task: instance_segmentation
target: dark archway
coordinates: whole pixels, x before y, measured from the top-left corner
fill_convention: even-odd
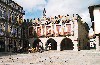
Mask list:
[[[51,50],[57,50],[57,43],[54,39],[50,38],[49,40],[48,38],[46,45],[48,46],[51,42]]]
[[[61,47],[61,51],[64,50],[73,50],[73,44],[72,40],[68,38],[64,38],[61,42],[60,47]]]
[[[5,42],[1,40],[0,41],[0,52],[4,52],[5,50]]]
[[[42,41],[38,38],[36,38],[35,40],[34,38],[33,47],[34,48],[38,47],[36,46],[38,45],[40,44],[38,43]]]

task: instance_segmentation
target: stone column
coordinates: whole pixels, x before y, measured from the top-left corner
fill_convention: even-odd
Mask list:
[[[7,52],[7,46],[9,43],[8,38],[6,36],[8,36],[8,24],[9,18],[7,18],[7,21],[5,23],[5,32],[7,33],[4,34],[5,36],[5,52]],[[8,16],[9,11],[7,7],[6,10],[7,11],[6,13]]]
[[[61,38],[57,38],[56,36],[57,47],[57,51],[60,51],[60,44],[62,39]]]
[[[95,40],[96,42],[96,51],[99,51],[99,36],[96,36]]]
[[[57,42],[57,51],[60,51],[60,43],[58,44]]]
[[[7,45],[8,47],[9,41],[8,43],[8,38],[5,37],[5,51],[6,53],[8,49]]]
[[[72,50],[77,51],[78,51],[78,45],[77,47],[78,41],[74,40],[73,42],[74,46],[73,45],[74,49]]]
[[[5,37],[5,52],[7,52],[7,51],[8,39],[6,36],[9,36],[7,35],[8,31],[8,23],[6,21],[5,26],[5,32],[6,30]]]

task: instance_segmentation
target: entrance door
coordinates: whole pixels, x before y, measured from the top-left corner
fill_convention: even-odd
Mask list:
[[[72,40],[68,38],[64,38],[61,42],[60,48],[61,46],[61,51],[64,50],[73,50],[73,44]]]
[[[50,38],[49,40],[48,38],[46,45],[51,47],[50,51],[51,50],[57,50],[57,43],[54,39]]]
[[[37,39],[34,40],[33,44],[33,48],[37,48],[35,47],[39,46],[39,42],[41,42],[41,40],[37,38]]]
[[[1,39],[0,41],[0,52],[4,52],[5,50],[5,44]]]

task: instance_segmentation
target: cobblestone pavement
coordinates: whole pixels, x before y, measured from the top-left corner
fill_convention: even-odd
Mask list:
[[[100,52],[94,51],[88,51],[90,50],[86,51],[88,50],[80,51],[75,51],[67,50],[65,51],[46,51],[42,53],[36,52],[38,53],[34,53],[22,54],[15,54],[9,55],[11,54],[7,55],[4,55],[0,54],[0,65],[100,65]]]

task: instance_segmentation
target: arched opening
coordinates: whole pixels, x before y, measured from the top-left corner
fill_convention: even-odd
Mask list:
[[[64,38],[61,42],[60,47],[61,47],[61,51],[64,50],[73,50],[73,44],[72,40],[68,38]]]
[[[0,52],[4,52],[5,50],[5,42],[1,40],[0,41]]]
[[[43,49],[43,44],[39,38],[36,38],[33,43],[33,49],[31,48],[33,53],[33,51],[39,52],[43,52],[44,48]]]
[[[29,41],[27,40],[22,41],[24,42],[23,47],[23,51],[26,52],[29,46]]]
[[[34,38],[33,47],[34,48],[35,48],[39,46],[39,42],[40,42],[42,41],[38,38],[36,38],[35,40]],[[41,42],[41,44],[42,44],[42,43]]]
[[[50,47],[49,51],[50,50],[57,50],[57,42],[53,39],[51,38],[47,40],[46,46],[47,48]]]

